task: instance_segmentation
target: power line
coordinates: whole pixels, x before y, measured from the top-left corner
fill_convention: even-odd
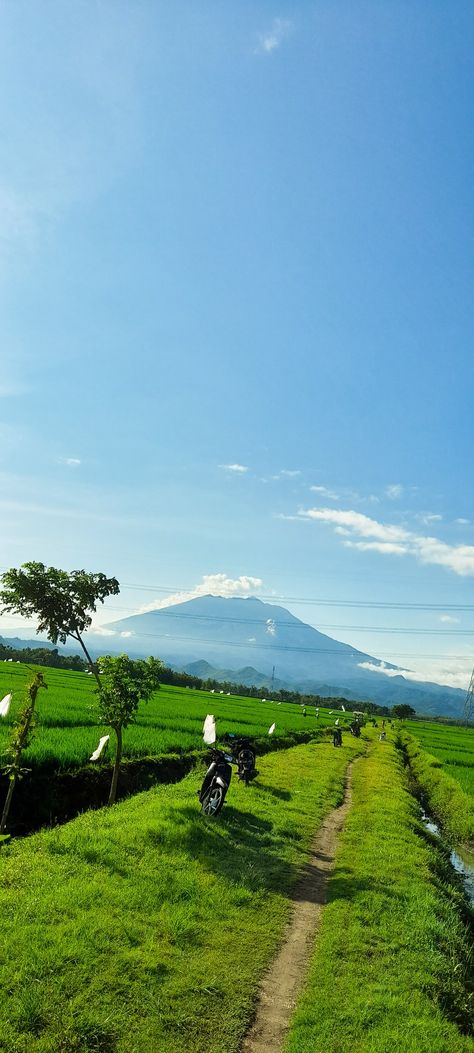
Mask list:
[[[175,640],[182,641],[197,647],[203,644],[209,644],[213,646],[225,646],[249,649],[249,641],[210,640],[202,638],[194,640],[188,636],[180,636],[176,634],[164,633],[140,633],[139,638],[166,640],[166,641]],[[272,651],[305,653],[318,655],[325,654],[336,654],[341,656],[341,648],[314,648],[298,647],[282,644],[272,644],[258,643],[258,648]],[[396,652],[384,652],[392,657],[423,658],[439,660],[462,660],[472,663],[472,656],[447,654],[441,655]],[[364,658],[371,657],[348,645],[343,645],[348,647],[350,653],[345,657],[359,657]],[[133,647],[133,634],[131,634],[130,640]]]
[[[163,614],[170,617],[192,621],[199,621],[261,626],[268,629],[268,621],[264,619],[242,618],[182,612],[175,611],[170,607],[138,612],[133,608],[114,605],[111,611],[120,611],[129,613],[133,616],[159,616]],[[367,626],[319,623],[319,628],[335,630],[372,632],[381,633],[397,633],[413,635],[474,636],[474,629],[446,629],[434,628],[430,629],[397,627]],[[301,630],[302,626],[314,631],[314,627],[306,624],[297,619],[291,622],[275,618],[275,623],[278,628],[283,627]]]
[[[281,596],[262,594],[255,598],[271,603],[294,603],[321,606],[338,606],[343,607],[405,610],[440,611],[474,611],[474,604],[427,603],[388,601],[339,600],[331,600],[320,598],[310,597]],[[121,589],[129,589],[137,591],[148,591],[169,594],[194,592],[195,586],[172,586],[144,585],[122,582]]]

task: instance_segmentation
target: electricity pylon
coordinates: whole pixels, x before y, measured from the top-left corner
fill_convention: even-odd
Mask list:
[[[468,726],[471,722],[474,715],[474,668],[471,677],[470,682],[466,697],[464,708],[463,717],[465,725]]]

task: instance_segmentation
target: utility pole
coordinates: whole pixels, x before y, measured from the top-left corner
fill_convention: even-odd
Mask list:
[[[463,718],[466,728],[471,723],[474,712],[474,668],[471,677],[469,687],[467,693],[464,707]]]
[[[275,665],[273,665],[272,673],[271,686],[271,694],[275,693],[274,692],[274,688],[275,670]]]

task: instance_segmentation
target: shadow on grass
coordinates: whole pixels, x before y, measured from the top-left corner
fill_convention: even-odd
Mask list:
[[[272,822],[258,818],[252,813],[238,810],[231,806],[227,806],[217,820],[204,817],[189,806],[180,813],[189,821],[186,830],[182,830],[181,845],[206,869],[224,878],[229,882],[252,891],[263,890],[283,891],[294,885],[301,871],[283,857],[288,840],[277,833]]]
[[[282,800],[287,801],[291,800],[291,794],[289,791],[283,790],[273,786],[256,781],[254,784],[256,789],[260,792],[269,793],[276,798]]]

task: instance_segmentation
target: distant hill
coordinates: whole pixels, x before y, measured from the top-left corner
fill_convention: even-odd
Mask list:
[[[421,713],[460,716],[464,702],[464,691],[431,683],[411,682],[402,673],[391,677],[361,667],[366,661],[382,668],[380,660],[336,640],[301,621],[283,607],[263,602],[253,597],[244,599],[204,596],[170,607],[135,615],[110,624],[106,627],[115,635],[99,640],[88,634],[89,645],[96,650],[127,650],[130,654],[143,655],[153,653],[175,667],[189,671],[190,664],[198,676],[196,663],[207,662],[213,671],[204,675],[247,684],[242,674],[247,666],[256,686],[270,682],[274,666],[279,685],[329,697],[345,696],[359,700],[373,701],[385,706],[406,701]],[[386,663],[385,667],[397,672],[397,666]]]

